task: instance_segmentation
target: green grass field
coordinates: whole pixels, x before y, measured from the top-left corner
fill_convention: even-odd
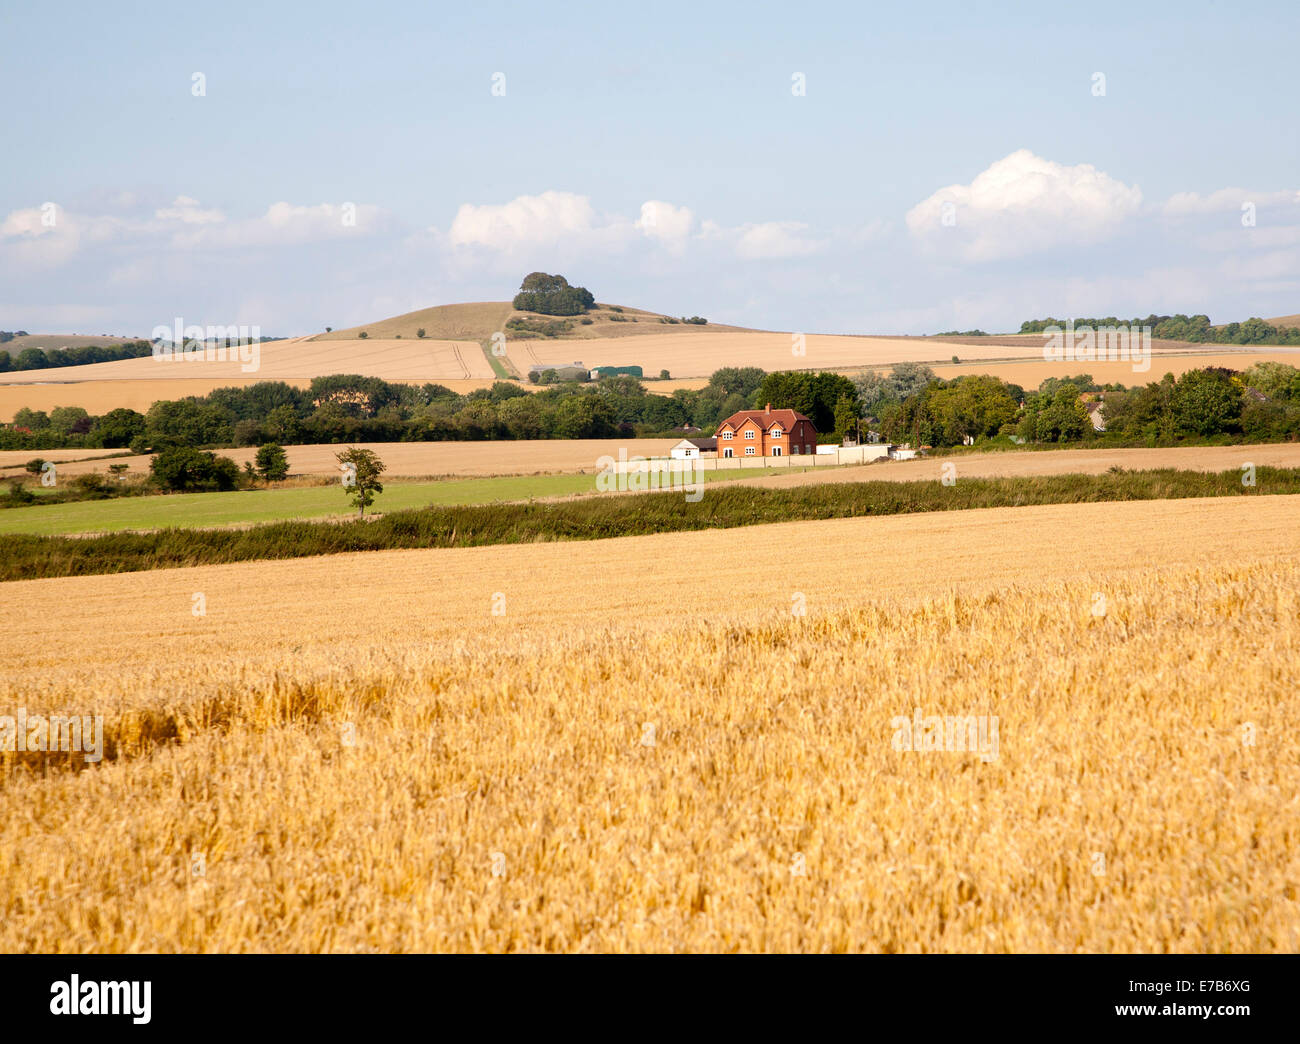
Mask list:
[[[148,496],[0,509],[0,534],[58,535],[181,527],[207,527],[299,519],[312,519],[356,514],[342,486],[334,484],[328,486]],[[431,506],[474,505],[596,492],[594,475],[560,474],[414,482],[388,482],[370,510],[380,513]],[[753,471],[703,472],[706,481],[754,477]]]
[[[512,379],[516,376],[506,364],[499,358],[493,354],[488,343],[481,344],[484,354],[494,373],[497,378],[508,380]]]

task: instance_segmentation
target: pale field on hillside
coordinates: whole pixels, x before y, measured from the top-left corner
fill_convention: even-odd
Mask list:
[[[223,360],[174,356],[168,358],[146,357],[47,370],[0,373],[0,383],[30,383],[38,373],[48,379],[56,372],[60,381],[159,380],[213,380],[217,379],[308,380],[317,376],[342,373],[393,379],[437,381],[443,379],[490,379],[494,375],[479,343],[407,339],[396,340],[314,341],[297,338],[244,347],[258,349],[261,356],[245,364],[238,355]],[[256,364],[255,372],[244,368]]]
[[[1000,346],[952,345],[913,339],[806,334],[804,355],[793,355],[793,334],[771,332],[715,333],[699,332],[598,339],[578,342],[543,339],[506,339],[507,354],[523,375],[534,365],[564,365],[578,360],[589,368],[601,365],[641,365],[646,376],[655,376],[664,368],[675,378],[706,377],[723,366],[754,366],[770,371],[797,369],[835,370],[900,362],[947,360],[953,354],[974,359],[1003,359],[1020,355],[1041,358],[1041,343],[1019,349]]]
[[[802,523],[580,543],[385,553],[2,584],[0,711],[103,713],[111,757],[75,775],[30,776],[0,765],[0,950],[43,951],[1293,951],[1300,947],[1300,850],[1294,833],[1300,713],[1291,682],[1300,668],[1300,497],[1096,504]],[[896,750],[894,718],[922,715],[997,715],[997,753]],[[205,593],[207,616],[191,615],[193,592]]]
[[[242,378],[151,380],[105,380],[66,382],[54,382],[48,376],[45,383],[0,384],[0,423],[11,422],[16,412],[23,407],[46,411],[59,406],[81,406],[94,415],[101,415],[115,408],[129,408],[145,414],[156,401],[206,395],[217,388],[250,385],[270,378],[254,376]],[[483,378],[471,380],[440,379],[433,382],[442,385],[459,394],[490,387],[494,380]],[[284,382],[300,388],[310,387],[311,379],[288,379]],[[397,380],[389,378],[396,383],[425,384],[425,379]],[[46,370],[46,374],[61,372]]]
[[[0,450],[0,469],[16,467],[21,468],[26,462],[38,457],[43,460],[56,462],[74,460],[85,458],[103,458],[125,452],[119,449],[46,449],[37,451],[31,450]],[[131,460],[136,461],[148,458],[132,457]]]
[[[1247,462],[1260,466],[1300,467],[1300,444],[1278,443],[1235,446],[1114,449],[1064,449],[949,455],[939,452],[914,461],[882,461],[863,465],[826,467],[818,471],[791,472],[786,468],[744,468],[746,484],[778,487],[813,483],[890,480],[907,481],[936,477],[943,462],[953,461],[959,477],[1003,477],[1077,473],[1098,474],[1115,465],[1133,470],[1160,468],[1206,471],[1237,469]],[[676,439],[630,440],[539,440],[419,443],[361,443],[378,454],[387,466],[386,479],[436,476],[463,477],[598,471],[596,460],[607,455],[617,460],[621,449],[630,457],[665,457]],[[323,444],[285,447],[292,475],[336,477],[336,455],[345,445]],[[92,471],[107,474],[111,464],[128,464],[128,473],[148,473],[151,456],[141,455],[111,459],[78,461],[58,467],[58,475],[69,477]],[[119,451],[69,450],[65,451],[14,451],[0,454],[0,469],[20,467],[34,456],[53,459],[97,456]],[[241,464],[256,457],[255,447],[215,450]]]

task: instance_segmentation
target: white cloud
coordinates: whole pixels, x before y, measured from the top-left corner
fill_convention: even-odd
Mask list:
[[[824,244],[810,235],[809,225],[793,221],[779,221],[724,227],[711,220],[698,221],[692,209],[657,199],[643,202],[636,220],[598,214],[587,196],[551,190],[534,196],[522,195],[504,204],[463,204],[457,212],[445,239],[454,247],[479,246],[506,253],[563,247],[568,253],[627,248],[640,236],[680,255],[690,244],[718,247],[747,259],[768,259],[806,256],[821,249]]]
[[[0,242],[3,246],[0,256],[0,266],[13,270],[36,269],[58,266],[70,258],[78,251],[83,232],[79,222],[62,208],[47,202],[40,207],[16,210],[9,213],[0,224]]]
[[[634,226],[646,236],[668,244],[682,244],[691,233],[695,222],[695,216],[689,208],[681,207],[660,200],[651,200],[642,204],[639,218]]]
[[[1300,204],[1300,192],[1289,190],[1266,192],[1230,187],[1202,196],[1195,192],[1176,193],[1163,205],[1163,211],[1167,216],[1178,217],[1227,211],[1239,212],[1245,203],[1253,203],[1257,207],[1281,204]]]
[[[1021,149],[992,164],[968,185],[952,185],[938,191],[912,208],[905,217],[908,228],[915,237],[933,248],[948,250],[965,260],[980,261],[1024,255],[1062,243],[1100,241],[1113,233],[1119,224],[1140,212],[1142,196],[1138,186],[1128,186],[1089,164],[1065,166]]]
[[[741,226],[735,252],[744,259],[770,259],[806,256],[820,249],[821,243],[806,236],[810,226],[804,223],[792,221],[777,221]]]
[[[10,212],[0,224],[0,238],[34,238],[54,232],[56,225],[52,224],[46,214],[53,214],[57,223],[57,210],[47,211],[40,208],[26,208]]]
[[[270,205],[265,213],[255,218],[231,221],[182,218],[185,227],[173,229],[172,245],[185,248],[203,247],[228,248],[301,244],[379,231],[387,222],[387,213],[373,205],[356,203],[301,205],[280,201]],[[189,200],[191,213],[214,214],[219,212],[198,210],[196,201]]]
[[[536,196],[520,196],[507,203],[498,205],[462,204],[450,227],[449,240],[453,246],[482,246],[503,251],[549,243],[568,236],[584,236],[596,230],[597,217],[588,197],[551,190]]]
[[[155,217],[162,221],[176,221],[186,224],[211,224],[225,221],[225,215],[219,210],[202,208],[197,200],[186,196],[178,196],[169,207],[156,209]]]

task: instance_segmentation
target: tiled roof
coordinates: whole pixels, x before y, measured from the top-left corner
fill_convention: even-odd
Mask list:
[[[798,421],[812,422],[807,417],[791,409],[774,409],[769,412],[764,410],[752,410],[740,411],[730,416],[719,425],[719,430],[729,425],[737,429],[747,421],[752,419],[764,432],[778,425],[785,431],[792,430]]]

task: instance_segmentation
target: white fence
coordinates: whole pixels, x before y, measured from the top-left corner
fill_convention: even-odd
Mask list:
[[[676,459],[662,457],[621,459],[605,458],[597,465],[598,471],[607,468],[616,473],[643,472],[665,474],[693,470],[700,471],[786,469],[861,464],[888,458],[889,447],[882,443],[862,445],[855,447],[832,447],[832,453],[800,454],[776,457],[719,457]],[[619,455],[625,458],[625,451]]]

